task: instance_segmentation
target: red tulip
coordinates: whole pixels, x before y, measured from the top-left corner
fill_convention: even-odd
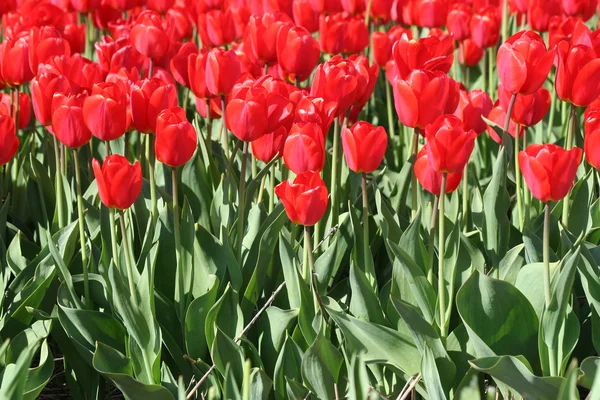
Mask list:
[[[552,17],[561,15],[562,12],[560,2],[559,0],[529,0],[528,3],[527,22],[531,29],[540,32],[544,32],[549,30],[550,24]],[[551,39],[549,41],[549,48],[554,48],[554,44]],[[549,38],[552,38],[551,34]]]
[[[600,170],[600,129],[591,129],[586,125],[584,144],[585,155],[587,162],[595,168]],[[596,115],[595,120],[597,126],[598,120]]]
[[[244,49],[250,60],[254,63],[260,66],[267,64],[271,65],[277,62],[277,44],[278,32],[281,27],[286,24],[291,25],[291,21],[289,17],[281,12],[276,13],[269,13],[265,14],[261,17],[257,16],[251,16],[244,35]]]
[[[344,59],[340,56],[335,56],[328,61],[318,66],[314,76],[311,88],[311,96],[316,97],[320,97],[327,101],[333,101],[337,103],[336,116],[343,116],[354,102],[356,98],[359,83],[358,80],[358,74],[352,62]]]
[[[518,95],[515,101],[511,115],[511,119],[516,123],[526,127],[533,126],[540,122],[545,116],[549,110],[550,106],[551,98],[550,92],[544,88],[540,88],[535,93],[528,95]],[[511,94],[506,91],[500,84],[498,90],[500,103],[503,109],[507,109],[510,101]]]
[[[216,96],[223,96],[228,94],[240,76],[240,64],[235,51],[231,50],[226,51],[220,48],[215,48],[210,50],[207,56],[206,67],[206,86],[211,95]]]
[[[13,158],[17,151],[20,143],[19,139],[16,133],[14,120],[7,114],[0,113],[0,166],[4,165],[10,161]]]
[[[64,39],[59,31],[53,26],[45,26],[40,28],[37,27],[33,27],[29,36],[29,63],[34,74],[37,74],[38,66],[41,63],[46,63],[51,57],[62,55],[70,55],[70,44]]]
[[[62,33],[63,38],[67,41],[70,47],[71,53],[84,53],[86,46],[86,34],[87,28],[85,24],[83,23],[79,25],[75,23],[71,23],[66,25]]]
[[[141,69],[146,58],[138,52],[131,44],[128,38],[121,38],[115,41],[110,36],[103,36],[100,41],[95,43],[95,47],[99,65],[104,73],[117,72],[123,67],[127,68],[129,70],[136,68]]]
[[[392,47],[393,44],[390,39],[387,33],[383,32],[374,32],[371,37],[372,41],[372,45],[373,57],[376,64],[380,66],[384,66],[391,57]]]
[[[434,121],[443,114],[453,113],[456,109],[459,99],[459,91],[457,83],[445,74],[438,72],[415,70],[408,76],[407,80],[397,79],[393,82],[394,101],[397,114],[401,122],[408,127],[418,127],[422,129]]]
[[[554,144],[534,144],[529,146],[526,150],[520,152],[518,158],[523,177],[534,197],[543,202],[554,201],[559,201],[565,197],[573,185],[578,166],[581,160],[582,152],[581,148],[575,147],[570,150],[566,150]]]
[[[207,13],[198,15],[198,33],[202,42],[203,46],[207,48],[218,47],[231,43],[236,38],[235,25],[231,13],[218,10],[212,10]]]
[[[257,159],[266,163],[270,162],[273,158],[277,157],[278,158],[282,156],[285,142],[288,135],[287,129],[283,126],[282,126],[272,132],[264,135],[251,143],[252,149],[252,153]]]
[[[82,13],[86,13],[94,11],[100,7],[101,1],[102,0],[70,0],[71,5],[77,12]]]
[[[187,59],[188,67],[187,65],[188,73],[188,81],[191,89],[195,96],[199,98],[206,99],[213,97],[206,85],[206,63],[208,52],[201,48],[198,53],[189,55]]]
[[[476,45],[481,48],[488,48],[496,45],[500,36],[500,25],[501,21],[500,14],[497,7],[490,6],[478,11],[478,12],[472,16],[470,24],[471,36]]]
[[[31,81],[31,88],[33,107],[36,118],[41,124],[46,126],[51,124],[52,114],[52,101],[54,93],[61,93],[66,94],[71,92],[71,86],[67,78],[63,75],[57,75],[47,72],[45,72],[40,74]]]
[[[87,96],[86,94],[72,95],[55,94],[52,103],[52,130],[58,140],[69,148],[78,148],[86,144],[90,141],[92,134],[85,124],[83,116],[83,105]]]
[[[554,50],[547,51],[543,39],[536,33],[532,31],[522,31],[510,37],[510,38],[499,47],[497,58],[498,73],[505,90],[513,94],[531,94],[536,92],[544,83],[553,64],[555,54]]]
[[[205,99],[197,98],[196,96],[196,108],[200,116],[204,118],[208,118],[208,112],[210,111],[211,119],[216,119],[221,118],[222,114],[222,103],[220,98],[213,98],[209,100]],[[209,101],[210,106],[210,110],[207,109],[206,101]]]
[[[230,98],[226,110],[226,119],[227,127],[239,140],[250,142],[258,139],[266,133],[268,128],[268,102],[267,98],[268,94],[267,90],[261,87],[254,86],[246,90],[241,91]]]
[[[465,130],[472,130],[479,134],[483,133],[487,129],[487,124],[483,121],[482,116],[487,118],[493,106],[491,99],[487,93],[479,89],[469,92],[461,89],[458,106],[454,113],[463,123]]]
[[[506,113],[503,107],[499,104],[498,100],[494,105],[487,118],[491,121],[495,123],[499,127],[504,127],[506,117]],[[491,138],[497,143],[501,143],[501,137],[497,133],[491,126],[487,126],[487,130]],[[509,128],[508,132],[514,139],[517,124],[511,119],[509,123]],[[520,126],[519,131],[519,139],[521,138],[524,132],[523,126]]]
[[[575,17],[580,17],[583,21],[587,21],[594,14],[598,4],[597,2],[589,0],[562,0],[561,3],[564,14],[568,16]]]
[[[296,123],[315,123],[319,125],[323,133],[327,133],[335,117],[337,106],[336,102],[332,101],[326,101],[322,98],[311,97],[300,94],[301,98],[296,103],[294,121]]]
[[[414,165],[414,172],[417,179],[424,189],[433,194],[439,196],[441,191],[442,173],[437,171],[432,168],[428,160],[427,152],[424,146],[417,155],[417,159]],[[463,170],[457,173],[448,173],[445,188],[445,194],[452,193],[458,186],[462,179]]]
[[[137,18],[135,24],[131,29],[130,36],[130,40],[132,44],[138,52],[152,59],[157,59],[163,56],[167,51],[169,47],[169,39],[163,28],[160,15],[154,11],[146,10],[141,13]]]
[[[584,112],[584,129],[585,135],[589,134],[596,130],[600,129],[600,108],[596,107],[593,102]]]
[[[366,2],[363,0],[340,0],[343,10],[349,14],[359,14],[363,13],[366,9]]]
[[[469,67],[472,67],[478,64],[482,58],[484,54],[484,50],[476,45],[474,41],[469,38],[459,43],[459,62]]]
[[[439,71],[447,74],[453,64],[453,44],[451,35],[444,38],[434,37],[428,37],[417,40],[408,39],[408,36],[403,35],[401,39],[396,42],[393,47],[393,57],[401,79],[405,79],[412,71],[417,70]]]
[[[292,9],[293,19],[296,25],[302,26],[310,32],[313,33],[319,30],[319,13],[312,8],[311,0],[294,0],[292,5]]]
[[[448,11],[448,0],[417,0],[412,3],[413,17],[417,26],[431,28],[438,27],[442,27],[446,22]]]
[[[592,47],[593,43],[589,30],[583,23],[578,22],[574,30],[571,47],[566,41],[561,41],[557,47],[558,53],[558,57],[557,70],[555,83],[557,96],[562,100],[578,106],[587,106],[597,97],[600,90],[600,60],[596,50]]]
[[[283,157],[286,166],[297,175],[306,171],[319,171],[323,169],[325,160],[324,135],[319,125],[314,123],[301,124],[294,124],[284,144]]]
[[[394,4],[394,0],[371,0],[371,16],[374,20],[381,21],[387,23],[391,19],[392,9]]]
[[[321,51],[333,55],[342,53],[351,54],[360,53],[369,44],[369,33],[363,19],[359,17],[346,16],[340,13],[332,15],[321,15],[319,26],[320,45]]]
[[[197,45],[193,42],[185,42],[180,48],[178,52],[170,61],[170,70],[173,77],[179,84],[185,87],[190,87],[188,59],[190,55],[198,54],[198,49]]]
[[[470,37],[470,23],[473,12],[472,7],[465,3],[454,3],[452,6],[448,14],[446,22],[446,26],[449,32],[453,35],[455,40],[462,41]]]
[[[346,31],[343,43],[343,53],[348,54],[357,54],[362,53],[369,44],[369,36],[370,34],[367,26],[365,23],[364,18],[358,16],[354,16],[346,19],[345,23],[346,27]]]
[[[161,14],[165,14],[171,7],[173,7],[175,0],[147,0],[146,4],[148,9],[153,10]]]
[[[94,85],[91,95],[85,99],[83,106],[83,116],[85,124],[92,134],[101,140],[107,141],[116,139],[123,135],[128,128],[131,116],[128,113],[128,101],[127,96],[116,83],[107,82]]]
[[[435,122],[426,128],[426,150],[430,166],[437,172],[456,173],[460,173],[464,168],[468,161],[473,150],[477,134],[472,130],[466,130],[460,120],[455,115],[442,115]]]
[[[298,26],[292,27],[288,25],[284,25],[279,29],[277,40],[277,58],[280,68],[293,80],[297,79],[300,82],[304,81],[309,78],[312,72],[319,61],[320,53],[318,43],[305,28]]]
[[[22,37],[15,39],[6,38],[1,47],[0,74],[5,84],[10,87],[16,87],[28,82],[34,77],[29,60],[29,42],[27,37]]]
[[[376,127],[367,122],[358,122],[350,128],[343,127],[341,135],[343,149],[347,164],[350,170],[359,173],[370,173],[376,170],[381,163],[386,152],[388,140],[387,134],[384,128],[380,126]]]
[[[102,167],[96,159],[92,159],[92,165],[98,188],[98,193],[101,200],[104,205],[109,208],[114,208],[122,210],[129,208],[136,200],[141,192],[142,184],[142,172],[139,160],[131,165],[126,158],[118,154],[114,154],[106,157]]]
[[[579,20],[573,17],[567,17],[563,15],[557,15],[550,18],[548,25],[548,30],[549,34],[548,41],[550,48],[555,48],[561,41],[565,40],[570,42],[573,33],[576,25]]]
[[[19,118],[18,129],[23,129],[28,126],[31,118],[31,100],[29,96],[25,93],[19,91]],[[0,102],[6,106],[9,111],[14,101],[14,94],[2,94],[1,97]],[[6,114],[10,116],[10,112]]]
[[[131,112],[132,122],[136,130],[143,133],[147,133],[156,132],[156,128],[157,116],[164,110],[176,107],[178,103],[176,87],[171,84],[167,84],[156,78],[145,79],[135,84],[131,87]]]
[[[314,171],[307,171],[297,176],[293,182],[287,180],[279,184],[275,189],[275,194],[279,197],[283,204],[288,217],[293,223],[308,226],[313,226],[323,217],[327,209],[328,203],[328,190],[318,172]]]
[[[312,4],[314,10],[321,14],[322,13],[332,14],[335,13],[342,12],[343,8],[340,0],[311,0]]]
[[[156,139],[155,146],[156,158],[161,162],[172,167],[180,167],[189,161],[196,151],[197,141],[197,134],[192,124],[188,121],[184,110],[179,107],[173,107],[162,111],[158,116],[156,122]]]
[[[171,39],[172,42],[181,42],[192,38],[194,31],[193,22],[192,24],[193,19],[187,9],[176,7],[168,10],[165,17],[168,28],[168,35]],[[190,43],[189,41],[184,43]]]

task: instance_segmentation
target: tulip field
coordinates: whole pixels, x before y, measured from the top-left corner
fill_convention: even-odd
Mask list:
[[[113,399],[146,400],[419,399],[442,400],[600,400],[600,33],[597,0],[0,0],[0,287],[0,400]]]

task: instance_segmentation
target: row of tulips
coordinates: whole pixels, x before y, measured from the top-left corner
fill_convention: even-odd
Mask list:
[[[592,325],[592,337],[600,328],[600,278],[596,257],[598,216],[592,211],[584,227],[577,219],[597,198],[596,169],[600,168],[600,30],[592,31],[597,3],[585,0],[537,1],[358,0],[196,1],[174,0],[8,0],[1,5],[3,42],[0,47],[0,164],[11,182],[0,182],[5,207],[0,210],[0,241],[7,260],[0,279],[14,305],[3,306],[0,335],[12,341],[0,350],[10,364],[28,369],[37,348],[47,349],[50,336],[64,354],[69,386],[81,398],[102,398],[100,379],[107,379],[129,398],[269,398],[301,398],[364,398],[385,392],[401,399],[416,391],[424,398],[460,397],[479,392],[476,371],[490,375],[502,396],[551,399],[560,394],[577,399],[576,384],[599,393],[598,339],[580,340],[578,316]],[[0,384],[0,398],[37,397],[45,387],[35,379],[12,384],[42,372],[34,368],[14,378],[6,369]],[[38,190],[44,217],[38,220],[14,211],[23,206],[9,196],[18,193],[25,163]],[[591,357],[566,369],[579,339],[578,357]],[[15,293],[34,287],[43,291],[22,299]],[[561,248],[555,243],[559,217]],[[8,233],[7,219],[20,233]],[[50,276],[57,285],[35,280]],[[577,133],[581,113],[583,141]],[[76,247],[80,260],[70,260]],[[288,299],[279,300],[285,286]]]

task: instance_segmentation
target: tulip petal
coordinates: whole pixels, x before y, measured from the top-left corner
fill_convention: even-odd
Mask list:
[[[600,59],[597,58],[587,63],[580,71],[577,75],[573,83],[573,86],[571,94],[573,103],[578,106],[587,106],[598,97],[600,90]]]

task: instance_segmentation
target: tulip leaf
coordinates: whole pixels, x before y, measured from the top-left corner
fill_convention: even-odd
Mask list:
[[[352,225],[354,241],[353,258],[354,263],[365,275],[369,284],[372,288],[373,292],[377,294],[377,279],[372,255],[370,249],[365,249],[363,238],[364,235],[362,225],[356,213],[354,206],[349,202],[348,204],[350,219]]]
[[[244,354],[240,346],[236,344],[233,340],[217,327],[215,337],[211,347],[211,357],[218,371],[225,375],[226,373],[226,368],[228,368],[232,374],[239,388],[243,380],[243,374]]]
[[[436,365],[436,361],[432,351],[426,343],[423,349],[423,356],[421,368],[425,384],[427,390],[428,398],[435,400],[446,400],[447,398],[439,374],[439,365]]]
[[[297,264],[298,262],[294,251],[290,243],[283,233],[279,233],[279,252],[281,260],[282,270],[286,284],[286,289],[289,303],[291,308],[300,308],[301,304],[300,285],[298,277],[298,269]]]
[[[302,375],[305,382],[310,390],[315,393],[318,398],[325,399],[330,399],[335,397],[334,390],[334,386],[338,381],[340,372],[343,362],[342,356],[336,348],[323,335],[319,334],[316,339],[304,354],[301,365]]]
[[[189,356],[194,359],[205,359],[208,349],[205,337],[205,323],[207,315],[212,306],[215,305],[219,283],[218,279],[215,279],[210,290],[203,295],[193,300],[187,310],[185,322],[185,339],[187,351]]]
[[[242,331],[244,324],[244,318],[240,307],[238,304],[238,296],[229,283],[228,283],[224,293],[210,309],[206,315],[205,328],[205,335],[208,348],[212,348],[217,328],[223,331],[224,334],[230,337],[234,337]]]
[[[579,384],[585,388],[591,389],[595,382],[596,381],[600,381],[600,357],[588,357],[581,362],[580,368],[583,373],[583,375],[579,377]]]
[[[288,335],[279,354],[274,370],[273,379],[273,383],[275,391],[275,397],[278,399],[285,399],[286,389],[285,379],[292,379],[298,381],[302,380],[301,364],[303,356],[303,352],[291,337]]]
[[[350,310],[353,315],[358,318],[382,325],[387,325],[377,295],[369,284],[367,276],[353,263],[350,264],[350,283],[352,292],[350,302]]]

